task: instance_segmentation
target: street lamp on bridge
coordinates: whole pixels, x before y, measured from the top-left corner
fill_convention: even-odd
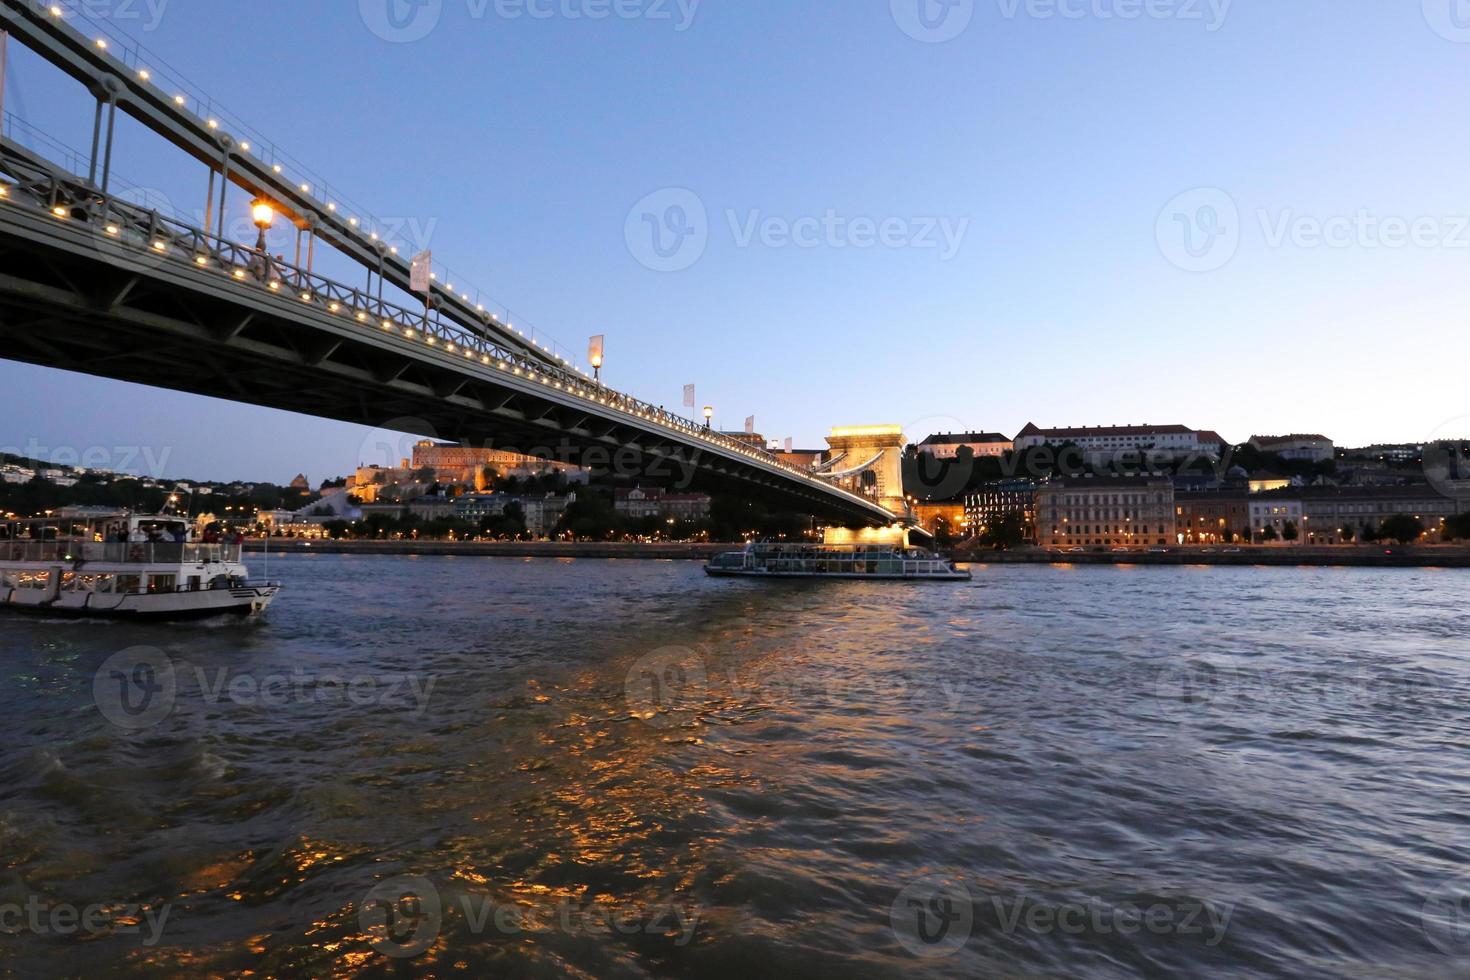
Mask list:
[[[263,256],[267,250],[266,232],[271,228],[275,215],[274,206],[264,198],[257,198],[252,204],[252,219],[259,231],[256,248]]]
[[[705,427],[707,431],[711,428],[711,422],[714,412],[714,408],[711,406],[704,406],[703,413],[705,420]]]

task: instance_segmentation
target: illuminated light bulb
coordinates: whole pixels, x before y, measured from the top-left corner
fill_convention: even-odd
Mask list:
[[[409,338],[413,338],[415,335],[415,331],[411,328],[405,328],[404,335]],[[432,343],[432,338],[430,338],[430,339]]]
[[[249,152],[251,147],[249,142],[241,142],[239,146],[242,152]]]
[[[504,361],[497,362],[497,367],[502,370],[506,369],[507,365]]]
[[[426,342],[430,345],[434,345],[436,342],[435,338],[431,336],[426,338]],[[408,331],[407,334],[408,336],[412,336],[412,331]]]
[[[53,5],[49,9],[49,13],[54,17],[59,18],[63,16],[63,11],[61,7]]]
[[[310,185],[306,183],[302,183],[300,186],[300,190],[304,193],[309,193],[311,189]]]
[[[359,311],[356,315],[356,319],[360,321],[366,321],[366,313]]]
[[[329,310],[332,312],[338,312],[341,306],[336,302],[329,303]]]
[[[52,208],[52,213],[59,218],[65,218],[67,215],[67,210],[63,207],[58,207]]]
[[[388,320],[383,320],[381,325],[384,330],[392,330],[392,323]]]
[[[115,236],[119,234],[120,230],[117,226],[113,225],[106,226],[106,233],[109,235]]]
[[[107,41],[102,38],[98,38],[95,43],[98,48],[102,50],[106,50],[108,46]]]
[[[349,219],[349,223],[352,227],[356,227],[360,224],[356,217],[350,217]]]
[[[372,232],[370,235],[370,239],[374,241],[378,241],[378,236],[376,232]]]
[[[271,281],[269,284],[269,288],[272,290],[278,290],[280,285],[279,281]]]
[[[394,255],[398,255],[398,248],[395,246],[390,247],[390,253]]]
[[[246,274],[243,270],[237,269],[233,272],[234,278],[239,279],[245,279]]]
[[[203,266],[208,265],[208,259],[202,256],[197,256],[195,259],[196,264]]]
[[[279,174],[282,172],[282,168],[280,164],[275,164],[272,168],[273,172]]]
[[[185,96],[181,95],[176,95],[173,100],[175,104],[181,106],[185,105],[186,101]]]
[[[303,301],[307,301],[309,302],[312,298],[312,293],[303,291],[300,295],[300,297]]]
[[[327,208],[329,212],[336,212],[336,207],[335,203],[328,202]]]
[[[138,76],[140,80],[147,81],[152,77],[149,71],[145,69],[140,69],[138,72]]]
[[[213,130],[217,130],[219,127],[218,121],[214,119],[210,119],[207,123],[208,127]]]
[[[152,244],[154,249],[160,251],[165,251],[167,247],[166,243],[162,241],[156,241]]]

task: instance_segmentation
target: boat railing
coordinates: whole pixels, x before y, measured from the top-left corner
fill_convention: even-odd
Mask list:
[[[239,562],[243,545],[219,543],[143,542],[81,542],[60,540],[48,541],[19,541],[0,541],[0,562],[38,563],[59,562],[79,562],[117,564],[159,565]]]

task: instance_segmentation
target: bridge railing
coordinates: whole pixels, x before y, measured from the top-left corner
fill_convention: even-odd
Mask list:
[[[348,317],[402,343],[422,343],[441,352],[578,398],[702,442],[866,504],[873,501],[835,486],[810,471],[781,461],[772,454],[661,408],[595,383],[571,368],[553,367],[497,345],[455,323],[437,318],[430,307],[414,310],[385,300],[361,289],[329,279],[259,250],[202,230],[183,221],[104,194],[84,180],[58,172],[14,144],[0,143],[0,174],[13,183],[0,180],[0,205],[44,207],[55,219],[87,225],[102,246],[149,256],[150,261],[186,264],[218,272],[245,288],[265,289],[280,296],[282,302],[294,302],[334,316]]]

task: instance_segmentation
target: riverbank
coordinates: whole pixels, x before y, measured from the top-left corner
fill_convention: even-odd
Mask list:
[[[268,551],[273,554],[311,554],[458,556],[471,557],[666,560],[706,560],[717,554],[741,548],[742,544],[714,543],[621,543],[536,541],[532,542],[498,541],[494,542],[389,540],[369,541],[308,541],[293,539],[270,539]],[[262,551],[262,542],[251,540],[248,545],[248,552]]]
[[[975,564],[1152,565],[1296,566],[1415,568],[1419,567],[1470,568],[1470,548],[1454,547],[1316,547],[1242,548],[1236,552],[1206,552],[1196,549],[1173,549],[1164,553],[1137,552],[1121,553],[1104,552],[1058,553],[1036,548],[1002,552],[962,549],[953,555],[958,561]]]
[[[961,562],[978,564],[1154,565],[1409,567],[1470,568],[1470,548],[1454,547],[1389,547],[1317,548],[1243,548],[1237,552],[1173,549],[1165,553],[1135,552],[1124,553],[1092,552],[1059,554],[1035,548],[1001,552],[962,548],[945,553]],[[307,541],[295,539],[271,539],[268,550],[274,554],[408,555],[521,558],[664,560],[705,561],[717,554],[742,548],[744,543],[666,543],[400,541]],[[250,541],[248,552],[260,552],[262,542]]]

